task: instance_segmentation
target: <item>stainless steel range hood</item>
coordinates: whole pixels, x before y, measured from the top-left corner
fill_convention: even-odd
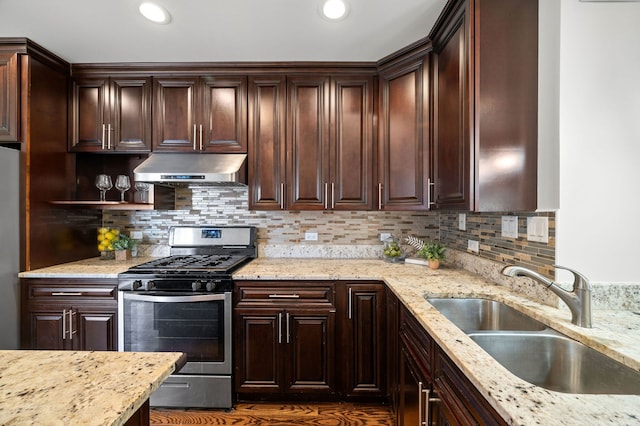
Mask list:
[[[246,154],[215,154],[151,153],[149,157],[134,170],[134,181],[168,184],[186,184],[231,185],[244,186],[239,180],[240,170],[247,156]]]

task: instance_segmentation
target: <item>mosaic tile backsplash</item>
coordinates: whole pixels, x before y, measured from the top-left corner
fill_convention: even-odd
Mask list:
[[[165,255],[169,227],[179,225],[239,225],[256,226],[258,230],[259,255],[269,257],[381,257],[382,245],[379,239],[380,232],[388,232],[398,239],[411,235],[424,240],[440,239],[449,247],[466,252],[468,238],[480,241],[479,257],[500,262],[516,262],[533,267],[548,276],[553,276],[552,269],[555,247],[555,216],[549,213],[550,239],[548,244],[527,242],[521,233],[526,231],[526,216],[520,217],[520,236],[517,240],[501,238],[500,233],[501,214],[483,214],[467,213],[467,231],[457,231],[457,212],[303,211],[249,211],[248,206],[248,189],[244,187],[211,187],[195,186],[176,188],[176,210],[164,211],[104,211],[104,224],[126,231],[142,231],[143,239],[138,245],[140,250],[148,254]],[[318,232],[318,241],[304,241],[304,232]]]

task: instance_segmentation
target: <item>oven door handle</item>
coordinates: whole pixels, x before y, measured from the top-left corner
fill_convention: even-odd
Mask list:
[[[169,292],[165,295],[157,295],[135,294],[124,292],[123,297],[128,300],[145,301],[163,303],[197,302],[204,301],[210,301],[225,300],[225,293],[205,294],[200,295],[178,296],[172,296]]]

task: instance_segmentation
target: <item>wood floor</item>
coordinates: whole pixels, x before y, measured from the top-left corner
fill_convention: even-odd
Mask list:
[[[177,410],[157,408],[150,408],[150,424],[155,426],[176,425],[266,425],[270,426],[311,425],[334,426],[346,425],[353,426],[364,426],[379,425],[390,426],[394,425],[391,409],[387,406],[376,404],[341,403],[316,403],[312,404],[300,403],[239,403],[231,411],[194,409]]]

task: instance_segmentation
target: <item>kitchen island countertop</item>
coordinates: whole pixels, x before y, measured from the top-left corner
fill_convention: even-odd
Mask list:
[[[171,373],[185,363],[185,354],[173,352],[155,353],[116,352],[7,350],[0,352],[0,424],[7,425],[107,425],[114,426],[123,425],[147,400],[150,396]]]
[[[422,265],[394,264],[375,259],[323,259],[257,258],[233,274],[234,280],[373,280],[385,282],[500,415],[511,425],[545,424],[579,425],[590,424],[640,424],[640,395],[580,395],[554,392],[528,383],[510,373],[428,303],[424,297],[483,297],[503,302],[535,318],[553,328],[619,361],[640,372],[640,316],[630,311],[593,310],[593,328],[585,329],[571,324],[569,310],[564,306],[556,308],[532,301],[521,294],[469,272],[445,266],[437,270],[431,270]],[[21,273],[22,278],[96,278],[115,277],[133,265],[149,259],[136,258],[129,262],[103,261],[92,259]]]

